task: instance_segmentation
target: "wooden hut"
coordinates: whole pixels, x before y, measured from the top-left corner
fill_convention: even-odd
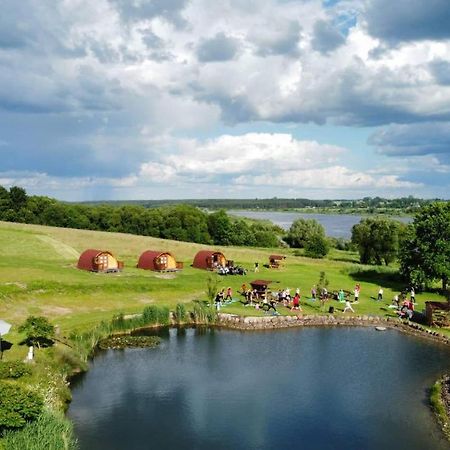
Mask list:
[[[168,272],[180,270],[184,267],[182,262],[177,262],[172,254],[168,252],[155,251],[151,250],[147,250],[142,253],[139,259],[137,266],[138,268],[155,271],[166,271]]]
[[[286,257],[287,256],[274,254],[269,256],[269,267],[272,268],[279,268],[281,265],[281,261],[283,261]]]
[[[223,253],[218,251],[206,250],[202,250],[197,253],[194,259],[192,266],[193,267],[206,270],[214,270],[220,267],[225,267],[227,264],[227,260]]]
[[[257,294],[259,295],[267,293],[268,287],[272,282],[271,280],[258,280],[260,279],[250,282],[250,284],[253,290],[256,290]]]
[[[450,327],[450,302],[446,302],[426,301],[425,306],[426,321],[429,326]]]
[[[81,254],[78,261],[77,268],[84,270],[96,272],[115,272],[119,271],[123,269],[123,262],[117,260],[111,252],[95,249],[88,249]]]

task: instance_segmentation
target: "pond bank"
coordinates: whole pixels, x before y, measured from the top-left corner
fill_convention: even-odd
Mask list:
[[[384,327],[398,330],[408,334],[429,339],[438,342],[450,345],[450,338],[436,331],[430,330],[416,323],[400,320],[396,318],[388,318],[364,315],[358,316],[349,316],[317,315],[277,316],[268,316],[260,317],[242,316],[223,313],[219,313],[217,325],[219,326],[242,330],[265,330],[307,326],[361,326]]]

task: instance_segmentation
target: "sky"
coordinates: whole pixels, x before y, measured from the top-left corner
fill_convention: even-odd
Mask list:
[[[0,0],[0,186],[23,186],[28,193],[72,201],[99,200],[211,198],[361,198],[366,196],[450,198],[450,0]]]

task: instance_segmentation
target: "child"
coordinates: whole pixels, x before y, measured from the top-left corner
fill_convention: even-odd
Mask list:
[[[344,313],[349,310],[353,312],[353,313],[355,312],[352,307],[349,300],[347,299],[345,302],[346,305],[343,311]]]

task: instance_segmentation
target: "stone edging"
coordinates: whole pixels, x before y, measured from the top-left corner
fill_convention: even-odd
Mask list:
[[[244,316],[222,313],[218,313],[218,320],[216,325],[223,327],[242,330],[262,330],[281,329],[294,327],[313,326],[382,326],[388,328],[395,329],[410,334],[450,345],[450,338],[436,331],[430,330],[416,323],[396,318],[388,318],[364,315],[360,316],[348,316],[318,315],[276,316],[264,316],[260,317]]]

